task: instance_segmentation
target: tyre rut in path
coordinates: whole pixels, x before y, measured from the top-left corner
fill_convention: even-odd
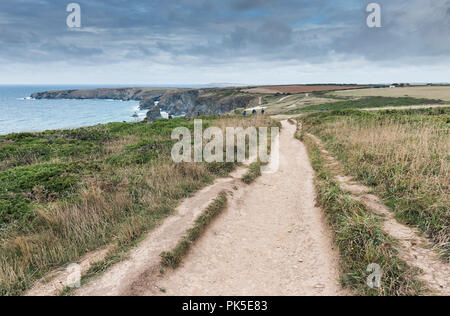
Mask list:
[[[161,226],[150,232],[144,241],[131,251],[128,259],[118,263],[99,277],[76,291],[74,295],[83,296],[114,296],[139,294],[134,290],[135,284],[145,279],[158,275],[161,268],[160,263],[160,256],[161,252],[172,249],[185,234],[186,230],[192,227],[196,219],[217,197],[221,192],[233,190],[233,188],[243,186],[241,179],[247,169],[239,168],[229,175],[231,177],[217,179],[214,184],[205,188],[198,192],[192,197],[185,200],[177,209],[177,214],[166,219]]]
[[[102,276],[78,291],[77,295],[178,295],[182,296],[201,295],[345,295],[338,282],[339,272],[337,251],[333,249],[331,234],[322,211],[315,206],[314,174],[304,145],[293,137],[297,127],[284,121],[280,137],[280,168],[275,174],[265,174],[248,186],[234,182],[225,186],[229,193],[228,207],[208,228],[202,237],[193,247],[177,270],[167,270],[165,274],[159,274],[159,252],[170,250],[187,229],[191,227],[194,219],[223,188],[212,186],[213,194],[204,191],[185,201],[181,207],[181,214],[168,219],[161,228],[154,232],[131,253],[129,259],[116,265]],[[179,220],[183,213],[188,214],[189,220]],[[198,210],[195,215],[191,208]]]

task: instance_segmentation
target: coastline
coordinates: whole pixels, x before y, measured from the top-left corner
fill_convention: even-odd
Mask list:
[[[32,93],[40,89],[51,88],[55,88],[50,86],[15,86],[0,86],[0,113],[2,113],[0,120],[0,135],[7,135],[15,133],[37,133],[49,130],[60,130],[73,129],[114,122],[134,122],[133,114],[137,112],[139,116],[138,120],[144,120],[146,112],[140,109],[138,101],[127,101],[108,99],[81,99],[77,100],[71,99],[38,99],[29,97]]]

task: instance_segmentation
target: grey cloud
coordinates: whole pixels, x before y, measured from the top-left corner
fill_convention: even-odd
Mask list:
[[[233,49],[234,50],[249,47],[247,46],[255,45],[257,49],[277,50],[284,46],[291,44],[292,40],[292,30],[289,26],[277,21],[266,21],[256,28],[254,29],[249,29],[242,27],[238,27],[228,36],[223,39],[223,46],[229,49]]]
[[[237,59],[246,58],[263,62],[289,60],[314,63],[320,63],[333,54],[344,60],[362,58],[375,62],[393,62],[406,63],[415,58],[423,64],[429,59],[448,58],[450,46],[450,0],[377,0],[383,7],[383,29],[369,29],[365,24],[366,15],[365,6],[372,1],[349,0],[283,0],[232,0],[228,1],[210,0],[172,0],[168,1],[152,0],[147,1],[129,0],[78,0],[82,7],[84,31],[70,33],[65,25],[65,3],[60,1],[40,0],[3,0],[0,4],[0,57],[4,60],[26,63],[34,63],[63,60],[90,63],[115,63],[135,59],[164,60],[168,63],[190,62],[203,64],[232,63]]]
[[[414,0],[405,2],[381,0],[383,10],[382,21],[383,25],[381,29],[358,28],[334,39],[331,46],[340,52],[358,56],[363,56],[368,59],[376,61],[391,60],[400,61],[404,60],[408,61],[415,57],[426,57],[447,56],[450,48],[450,34],[448,30],[450,26],[450,0]]]

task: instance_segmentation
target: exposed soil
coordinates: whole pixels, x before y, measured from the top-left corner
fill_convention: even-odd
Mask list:
[[[217,182],[184,202],[179,209],[179,214],[168,219],[132,252],[129,259],[116,265],[99,278],[77,291],[77,295],[237,295],[346,295],[338,283],[338,254],[333,248],[332,239],[322,211],[315,206],[314,174],[305,147],[293,137],[297,128],[284,120],[280,140],[280,167],[277,173],[263,175],[250,186],[243,185],[239,179],[242,174]],[[159,253],[172,248],[201,212],[223,190],[229,192],[229,202],[227,210],[210,226],[204,235],[191,250],[179,269],[161,274]]]
[[[97,296],[106,296],[137,295],[142,294],[143,289],[141,287],[142,282],[148,279],[160,274],[160,254],[164,251],[171,250],[184,235],[187,229],[193,226],[195,220],[222,191],[230,191],[243,185],[240,179],[246,171],[246,169],[240,168],[231,174],[229,178],[217,179],[214,184],[200,191],[193,197],[185,200],[177,209],[177,214],[165,220],[163,224],[158,228],[150,233],[146,239],[140,243],[138,247],[132,250],[128,259],[117,264],[97,279],[76,291],[76,295],[88,296],[92,295]],[[149,282],[148,287],[155,286]]]
[[[40,280],[36,282],[32,288],[26,292],[24,296],[56,296],[60,294],[65,288],[68,282],[68,278],[71,272],[64,268],[63,268],[53,271]],[[79,261],[80,270],[81,274],[87,272],[92,265],[105,259],[110,249],[109,247],[106,247],[87,254]]]
[[[332,247],[332,241],[322,211],[315,207],[315,191],[313,181],[314,174],[304,146],[293,138],[295,127],[284,121],[280,142],[280,168],[277,173],[264,175],[252,185],[236,192],[232,198],[227,212],[213,224],[203,238],[197,244],[186,259],[182,267],[157,281],[157,288],[164,289],[168,295],[334,295],[344,294],[338,283],[338,256]],[[152,287],[147,287],[146,295],[159,295],[164,294]]]

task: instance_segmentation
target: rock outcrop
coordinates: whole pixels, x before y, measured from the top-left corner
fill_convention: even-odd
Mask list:
[[[127,101],[141,101],[140,105],[141,109],[151,109],[154,105],[155,101],[159,101],[160,99],[165,93],[178,91],[180,89],[156,88],[106,88],[102,89],[74,90],[59,90],[33,93],[30,97],[37,99],[109,99]]]
[[[198,89],[144,88],[120,88],[114,89],[107,88],[103,89],[77,90],[70,90],[50,91],[33,93],[31,97],[37,99],[110,99],[128,101],[133,100],[140,101],[140,108],[149,110],[147,118],[150,122],[161,118],[161,114],[160,109],[176,116],[194,117],[200,115],[210,115],[227,113],[235,109],[256,106],[258,103],[259,95],[246,92],[239,88],[220,88]],[[158,107],[154,105],[156,101],[159,101]]]
[[[152,122],[162,118],[160,109],[159,105],[154,105],[153,108],[150,109],[150,111],[148,111],[146,116],[148,122]]]
[[[253,94],[244,93],[237,89],[194,89],[192,90],[166,93],[161,99],[158,106],[163,110],[177,116],[185,115],[187,117],[194,117],[200,115],[210,115],[226,113],[239,108],[245,108],[251,106],[256,106],[258,103],[258,97]]]

